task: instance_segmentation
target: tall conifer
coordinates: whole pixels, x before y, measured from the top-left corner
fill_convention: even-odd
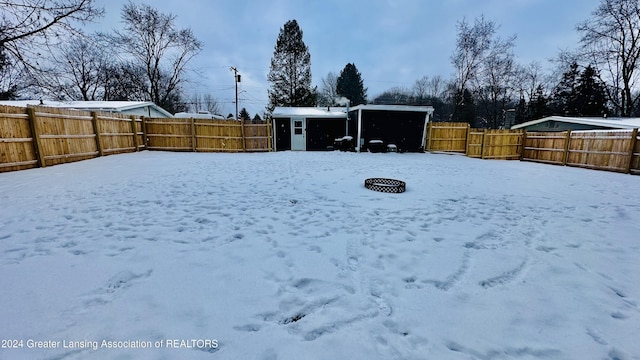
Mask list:
[[[312,87],[311,83],[312,79],[311,74],[311,58],[307,47],[303,41],[303,33],[296,20],[289,20],[280,31],[271,62],[268,80],[271,84],[271,88],[269,91],[269,104],[268,111],[271,113],[276,106],[315,106],[316,102],[316,89]]]

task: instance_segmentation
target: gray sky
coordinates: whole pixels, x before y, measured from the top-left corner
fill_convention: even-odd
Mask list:
[[[339,74],[347,63],[354,63],[362,75],[369,99],[392,87],[398,86],[411,87],[416,80],[426,75],[451,78],[453,73],[450,58],[455,46],[457,22],[465,18],[470,22],[482,15],[500,25],[499,36],[517,35],[515,53],[518,62],[524,64],[536,61],[544,65],[562,49],[574,49],[580,36],[574,29],[577,23],[588,18],[600,1],[595,0],[305,0],[150,0],[145,2],[133,1],[151,5],[162,12],[176,15],[179,28],[189,27],[204,44],[203,52],[195,58],[192,65],[201,72],[197,82],[186,88],[186,95],[210,93],[222,103],[225,115],[234,112],[234,78],[229,66],[235,66],[242,76],[239,107],[246,107],[252,116],[265,110],[269,85],[266,79],[279,31],[288,20],[296,19],[303,32],[303,39],[311,54],[313,84],[320,87],[321,81],[330,71]],[[98,4],[105,7],[106,15],[95,27],[104,30],[121,27],[120,12],[127,0],[97,0]]]

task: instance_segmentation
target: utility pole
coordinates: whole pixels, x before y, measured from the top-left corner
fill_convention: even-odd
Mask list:
[[[240,120],[238,117],[238,84],[241,80],[240,76],[238,72],[237,68],[233,67],[233,66],[229,68],[233,71],[234,71],[235,87],[235,116],[236,120]]]

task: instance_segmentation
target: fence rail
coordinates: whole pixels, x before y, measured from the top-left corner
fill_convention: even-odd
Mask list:
[[[271,151],[271,124],[242,124],[237,122],[200,119],[147,119],[137,116],[109,113],[82,111],[44,107],[20,107],[0,106],[0,172],[14,171],[90,159],[101,156],[139,151],[145,149],[175,151],[219,151],[228,152],[251,151]]]
[[[497,130],[471,129],[468,123],[430,123],[427,130],[427,150],[434,152],[450,152],[463,153],[470,157],[486,159],[520,159],[522,144],[522,131],[514,130]]]
[[[248,152],[271,151],[271,124],[244,124],[239,122],[224,120],[192,119],[146,119],[148,146],[148,150],[164,150],[210,152]]]
[[[461,152],[470,157],[485,159],[514,159],[560,165],[636,174],[640,174],[640,137],[637,129],[629,130],[602,130],[551,132],[522,132],[518,130],[487,130],[471,129],[467,123],[430,123],[427,132],[427,150],[434,152]]]

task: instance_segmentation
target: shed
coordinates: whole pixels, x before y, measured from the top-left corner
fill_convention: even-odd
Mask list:
[[[522,129],[533,132],[536,131],[546,132],[553,131],[580,130],[598,130],[627,129],[640,128],[640,118],[615,118],[593,117],[573,117],[552,116],[512,126],[511,129]]]
[[[336,138],[340,138],[346,135],[348,130],[346,108],[340,107],[276,107],[272,113],[273,123],[273,132],[274,150],[279,151],[289,150],[298,151],[309,151],[332,150]]]
[[[427,125],[433,114],[434,110],[433,106],[386,105],[359,105],[350,109],[349,118],[353,121],[349,122],[349,134],[353,134],[356,139],[356,151],[369,151],[380,146],[396,145],[393,149],[402,152],[419,152],[424,151]]]
[[[40,106],[91,111],[97,111],[141,116],[153,118],[171,118],[174,116],[164,109],[152,102],[140,101],[61,101],[39,100],[12,100],[10,101],[0,101],[0,105],[23,107],[34,106]]]

